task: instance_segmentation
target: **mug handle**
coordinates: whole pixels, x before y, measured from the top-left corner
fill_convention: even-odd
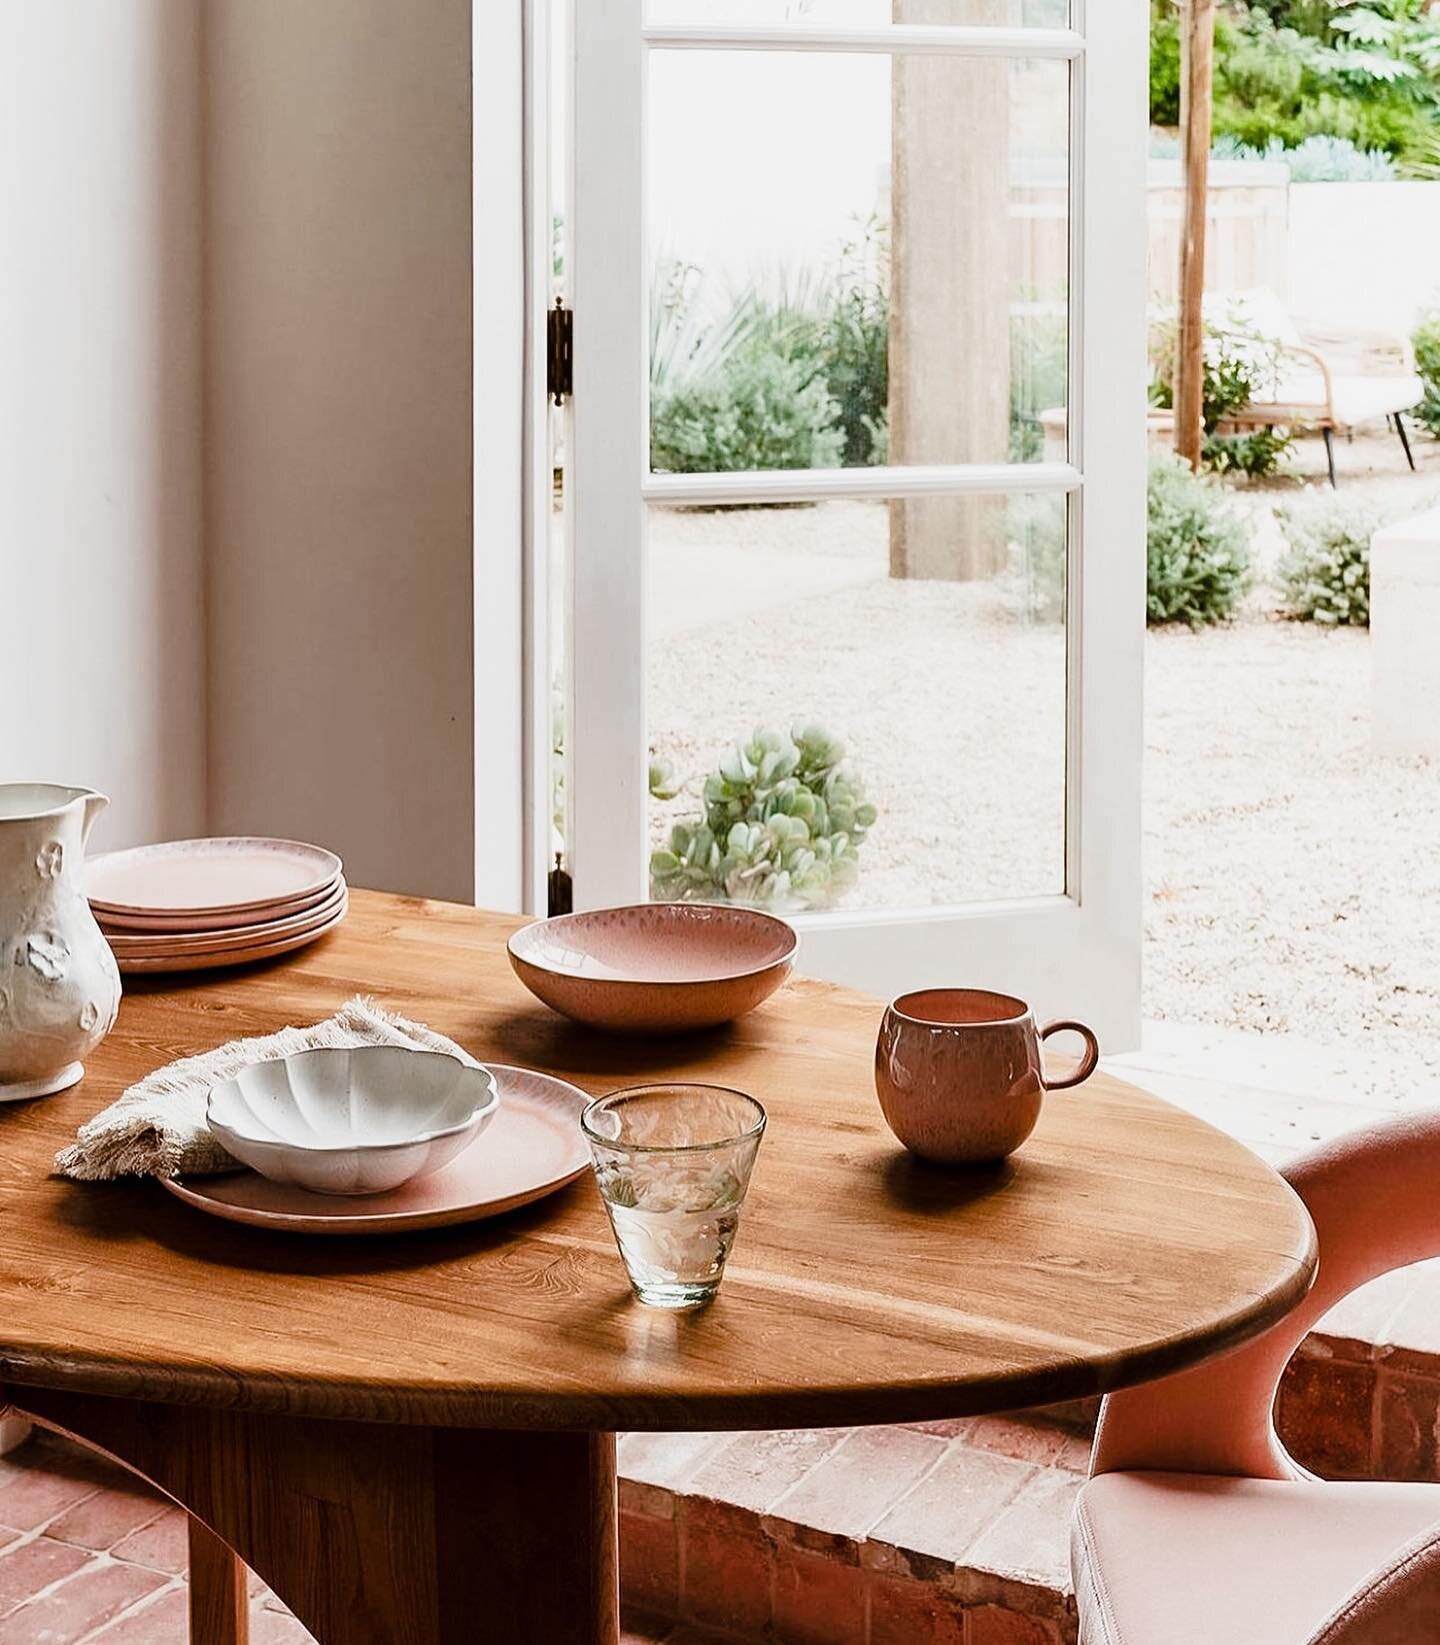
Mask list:
[[[1089,1027],[1079,1021],[1068,1019],[1059,1019],[1049,1023],[1040,1030],[1039,1038],[1043,1042],[1053,1034],[1064,1031],[1072,1031],[1079,1034],[1085,1040],[1085,1050],[1078,1068],[1071,1076],[1062,1079],[1052,1080],[1045,1075],[1042,1064],[1042,1080],[1046,1091],[1064,1090],[1080,1085],[1095,1072],[1100,1054],[1097,1037]]]

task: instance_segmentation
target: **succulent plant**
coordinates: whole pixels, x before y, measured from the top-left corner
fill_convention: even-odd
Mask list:
[[[673,763],[667,758],[652,753],[649,758],[648,775],[648,787],[651,797],[663,801],[668,801],[678,796],[682,785],[676,778]]]
[[[653,851],[650,862],[652,896],[659,900],[724,900],[788,913],[830,906],[854,884],[859,868],[858,850],[876,819],[876,808],[865,800],[862,781],[844,759],[844,745],[821,725],[797,723],[788,733],[760,727],[726,753],[702,786],[704,813],[675,822],[666,845]]]

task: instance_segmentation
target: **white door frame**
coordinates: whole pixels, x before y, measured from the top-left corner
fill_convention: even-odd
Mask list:
[[[643,900],[647,892],[645,520],[647,502],[769,501],[968,492],[1063,492],[1069,513],[1066,893],[1062,896],[919,910],[844,911],[798,917],[806,970],[882,993],[931,982],[982,983],[1023,993],[1043,1011],[1088,1016],[1113,1052],[1138,1044],[1141,923],[1140,820],[1142,642],[1144,633],[1146,10],[1142,0],[1073,0],[1074,29],[744,27],[644,25],[642,0],[573,6],[573,191],[568,210],[568,270],[575,321],[574,394],[566,425],[571,591],[568,697],[569,864],[577,908]],[[1069,462],[653,477],[648,473],[644,176],[646,65],[650,50],[918,50],[1064,59],[1071,63]]]

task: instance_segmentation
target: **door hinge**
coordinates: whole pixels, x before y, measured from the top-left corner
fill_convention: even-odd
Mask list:
[[[547,392],[557,406],[573,394],[573,312],[557,297],[553,308],[548,311],[547,328]]]
[[[556,853],[555,864],[548,876],[547,889],[548,915],[552,917],[571,913],[573,909],[573,884],[570,875],[564,866],[563,855]]]

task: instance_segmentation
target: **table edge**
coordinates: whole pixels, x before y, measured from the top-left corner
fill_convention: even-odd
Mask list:
[[[837,1387],[611,1395],[454,1387],[383,1387],[367,1381],[307,1380],[290,1372],[270,1378],[199,1366],[162,1368],[86,1357],[0,1350],[0,1401],[25,1411],[25,1388],[59,1389],[164,1405],[196,1405],[277,1415],[435,1427],[577,1431],[706,1431],[863,1426],[948,1419],[1018,1410],[1107,1394],[1190,1368],[1253,1340],[1288,1315],[1310,1291],[1319,1266],[1315,1231],[1297,1195],[1308,1239],[1283,1282],[1217,1327],[1202,1321],[1185,1335],[1145,1348],[1030,1370],[903,1383],[851,1384]]]

